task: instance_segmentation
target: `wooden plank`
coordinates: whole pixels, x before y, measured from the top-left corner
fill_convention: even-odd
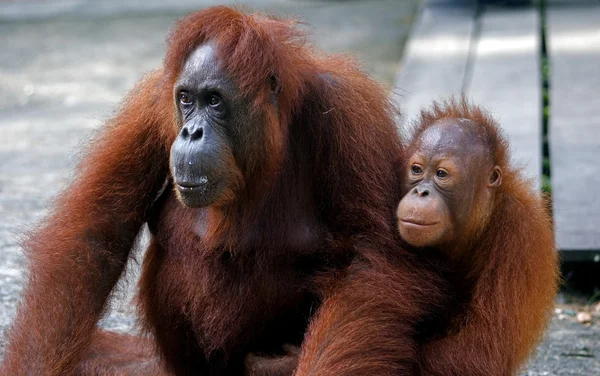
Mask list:
[[[468,95],[474,102],[487,108],[500,123],[507,134],[511,144],[512,162],[523,167],[526,175],[534,180],[539,188],[541,184],[542,150],[540,53],[541,49],[540,30],[538,10],[531,7],[525,8],[493,8],[482,13],[480,35],[476,46],[472,80],[468,90]]]
[[[553,195],[553,207],[558,245],[561,250],[600,250],[600,68],[600,4],[586,6],[550,7],[548,11],[548,42],[550,62],[550,104],[551,108],[550,121],[550,146]]]
[[[423,8],[405,49],[396,85],[396,99],[405,120],[413,120],[421,108],[430,105],[432,101],[460,93],[462,89],[465,70],[468,61],[469,47],[474,25],[475,6],[470,5],[459,7],[429,5]]]

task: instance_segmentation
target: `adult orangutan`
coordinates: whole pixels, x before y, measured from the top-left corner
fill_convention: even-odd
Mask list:
[[[1,373],[8,375],[128,374],[229,375],[244,374],[244,359],[251,353],[275,353],[286,344],[302,346],[297,370],[283,369],[280,374],[345,375],[399,374],[413,372],[417,363],[417,342],[423,320],[443,310],[445,294],[437,274],[401,249],[394,212],[400,197],[400,173],[395,164],[402,151],[387,93],[345,58],[318,55],[303,43],[303,36],[290,22],[259,15],[246,15],[227,7],[216,7],[188,15],[172,31],[163,68],[148,76],[130,93],[117,114],[95,140],[73,183],[66,189],[50,215],[25,245],[30,259],[30,278],[12,329]],[[153,235],[144,260],[138,298],[141,321],[149,336],[145,339],[102,332],[96,328],[109,295],[121,275],[139,230],[146,221]]]
[[[441,252],[449,258],[458,300],[463,302],[462,312],[453,319],[447,334],[426,344],[421,353],[421,375],[513,375],[528,356],[541,336],[550,316],[558,279],[557,257],[550,218],[539,194],[518,170],[510,165],[508,144],[498,125],[486,112],[464,100],[436,104],[422,112],[407,152],[404,195],[398,207],[399,231],[403,239],[413,246]]]

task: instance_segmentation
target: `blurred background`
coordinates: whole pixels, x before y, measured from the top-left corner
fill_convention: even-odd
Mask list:
[[[600,102],[600,0],[553,1],[485,0],[255,0],[233,2],[250,10],[260,10],[304,21],[311,41],[324,50],[354,56],[374,78],[390,86],[400,106],[405,124],[424,106],[442,97],[462,92],[490,109],[505,127],[512,141],[514,162],[520,164],[552,202],[559,250],[563,256],[565,285],[559,297],[549,334],[522,375],[600,375],[600,193]],[[202,0],[181,0],[174,2],[155,0],[0,0],[0,355],[3,348],[3,334],[14,315],[27,270],[19,242],[22,233],[46,213],[53,197],[69,180],[79,152],[93,131],[109,117],[125,93],[146,73],[162,65],[166,36],[174,21],[189,12],[225,2]],[[103,326],[120,331],[135,331],[135,313],[130,303],[140,262],[132,261],[126,279],[118,287]]]

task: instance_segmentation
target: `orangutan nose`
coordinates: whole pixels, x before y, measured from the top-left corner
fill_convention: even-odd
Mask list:
[[[415,193],[420,197],[425,197],[429,195],[429,189],[427,188],[419,187],[415,187],[413,191]]]

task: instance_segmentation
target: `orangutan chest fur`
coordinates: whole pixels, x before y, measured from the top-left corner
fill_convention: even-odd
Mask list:
[[[167,256],[157,271],[157,296],[165,297],[167,301],[161,304],[161,310],[175,321],[182,321],[193,329],[197,341],[206,351],[217,350],[232,350],[237,347],[266,348],[287,342],[293,342],[302,335],[310,314],[316,302],[311,296],[310,277],[303,274],[303,267],[290,263],[262,265],[253,259],[239,260],[230,255],[223,257],[224,252],[214,251],[220,255],[196,254],[192,257],[183,258]],[[177,280],[171,277],[179,274]]]
[[[155,307],[174,322],[179,322],[193,330],[198,344],[207,351],[218,350],[231,350],[239,347],[261,349],[301,340],[311,312],[316,308],[317,300],[311,295],[313,276],[324,268],[324,260],[319,259],[317,242],[311,252],[301,252],[297,249],[286,249],[291,245],[296,248],[297,242],[284,242],[279,246],[249,246],[241,248],[208,247],[202,235],[197,232],[198,226],[202,219],[202,212],[185,210],[170,210],[168,216],[159,218],[157,222],[159,231],[154,240],[158,246],[150,248],[149,252],[160,253],[146,256],[154,265],[145,265],[145,269],[154,271],[156,282],[155,295],[163,300]],[[193,224],[185,228],[177,228],[174,216],[183,218],[195,214],[197,221],[186,220],[182,222]]]

